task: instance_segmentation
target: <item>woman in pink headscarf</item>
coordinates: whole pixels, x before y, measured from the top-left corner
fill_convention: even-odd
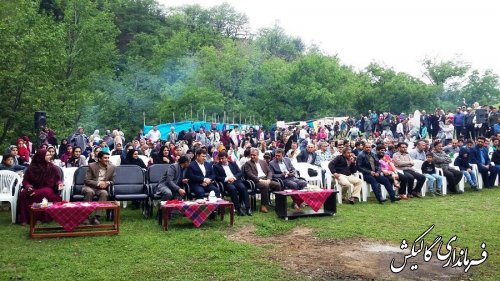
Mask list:
[[[61,201],[61,197],[59,195],[59,191],[64,188],[59,169],[50,162],[52,155],[47,150],[41,149],[36,152],[36,153],[31,164],[26,171],[22,183],[24,188],[19,193],[18,201],[19,211],[18,217],[20,224],[24,225],[29,222],[29,212],[30,206],[34,203],[40,203],[45,197],[50,202],[57,202]],[[49,221],[51,217],[44,213],[36,217],[36,221]]]

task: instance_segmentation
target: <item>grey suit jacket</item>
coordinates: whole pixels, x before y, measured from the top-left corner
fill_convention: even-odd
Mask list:
[[[100,167],[98,162],[94,162],[94,163],[89,164],[89,168],[87,170],[84,182],[86,186],[94,188],[98,188],[99,177],[99,173]],[[106,175],[105,173],[104,181],[110,181],[112,185],[113,184],[115,176],[116,176],[116,167],[110,163],[108,163],[107,168]]]
[[[279,166],[279,162],[275,159],[269,163],[271,169],[273,173],[273,178],[284,178],[284,176]],[[295,176],[295,170],[292,164],[290,159],[284,156],[283,161],[288,171]]]
[[[177,162],[176,164],[169,165],[165,173],[154,190],[155,194],[165,194],[167,189],[169,189],[174,193],[178,191],[181,187],[179,185],[180,181],[185,177],[185,173]]]

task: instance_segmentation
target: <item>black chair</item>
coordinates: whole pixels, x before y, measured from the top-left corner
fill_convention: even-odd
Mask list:
[[[89,167],[87,166],[80,166],[75,172],[73,180],[73,184],[71,188],[70,199],[71,202],[78,201],[83,201],[84,197],[82,193],[82,189],[85,184],[86,183],[84,183],[87,171]],[[109,194],[109,189],[108,192]]]
[[[72,187],[71,186],[70,201],[73,202],[78,201],[82,201],[84,200],[84,196],[82,192],[83,186],[84,188],[85,183],[84,183],[87,171],[90,168],[87,166],[81,166],[76,170],[74,175]],[[106,211],[107,216],[107,220],[113,220],[114,213],[111,209]],[[107,190],[108,192],[108,196],[111,196],[111,187],[108,187]],[[97,195],[95,195],[93,199],[93,201],[97,201],[98,199]],[[62,173],[62,168],[61,171]]]
[[[154,201],[155,200],[161,200],[161,197],[154,194],[154,189],[157,185],[161,179],[162,177],[166,172],[170,164],[155,164],[151,166],[147,169],[146,176],[146,183],[149,190],[149,212],[148,216],[151,217],[153,213]]]
[[[259,191],[260,194],[260,190],[257,189],[255,183],[252,181],[243,179],[242,181],[248,192],[250,201],[250,205],[249,207],[253,210],[251,211],[256,211],[256,195]],[[221,182],[215,181],[215,183],[219,188],[221,192],[221,196],[224,197],[230,197],[230,196],[223,183]]]
[[[149,201],[150,195],[148,187],[145,183],[145,174],[144,170],[140,167],[136,165],[121,165],[116,167],[116,176],[111,190],[112,198],[118,201],[131,201],[138,202],[142,203],[142,208],[144,216],[148,218],[149,212]]]

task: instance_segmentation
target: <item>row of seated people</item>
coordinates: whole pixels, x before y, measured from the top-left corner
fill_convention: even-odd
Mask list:
[[[219,157],[220,163],[214,166],[204,161],[206,157],[206,151],[202,149],[196,152],[196,160],[191,162],[187,156],[180,157],[177,163],[169,166],[162,179],[155,189],[155,194],[160,195],[163,200],[168,200],[177,195],[182,197],[186,195],[186,191],[181,187],[183,183],[188,183],[194,198],[204,198],[208,192],[213,190],[220,198],[220,189],[214,184],[217,180],[223,184],[225,189],[231,198],[239,215],[252,215],[251,211],[248,190],[242,183],[243,173],[260,188],[262,195],[262,204],[261,211],[266,212],[269,199],[269,188],[276,190],[282,189],[281,184],[270,180],[282,174],[281,169],[273,173],[265,161],[258,159],[258,152],[255,148],[253,159],[257,162],[250,164],[242,172],[236,164],[227,160],[227,154],[222,151]],[[61,201],[60,192],[64,187],[60,169],[51,162],[51,153],[43,149],[39,149],[34,156],[32,162],[28,168],[22,182],[23,187],[18,196],[18,221],[22,224],[28,224],[29,207],[34,203],[39,203],[45,198],[50,202],[56,202]],[[92,201],[96,196],[99,201],[108,201],[110,194],[109,188],[113,185],[116,174],[116,167],[109,163],[109,153],[100,151],[97,156],[97,162],[89,163],[82,191],[84,201]],[[287,188],[302,188],[306,185],[305,181],[292,180],[294,171],[290,164],[289,169],[283,174]],[[96,211],[92,218],[84,221],[84,223],[100,224],[101,211]],[[46,221],[51,218],[45,216],[35,218],[40,221]],[[280,169],[279,163],[274,168]]]
[[[206,161],[207,153],[204,149],[197,150],[194,161],[190,162],[188,157],[184,156],[180,157],[178,162],[169,166],[165,174],[155,189],[155,194],[163,200],[168,200],[178,196],[182,197],[186,195],[186,191],[181,187],[182,183],[189,184],[190,189],[196,199],[204,198],[209,191],[214,191],[216,196],[220,196],[221,190],[214,182],[218,182],[222,184],[224,189],[231,198],[238,215],[251,215],[251,209],[249,198],[248,189],[243,182],[245,179],[253,182],[261,194],[261,212],[268,212],[269,198],[269,190],[276,191],[284,188],[295,189],[303,189],[308,183],[304,180],[296,177],[294,168],[289,159],[283,157],[285,151],[281,150],[277,150],[275,159],[268,164],[266,161],[259,159],[258,149],[252,147],[250,156],[251,160],[245,163],[241,169],[234,161],[229,161],[227,153],[222,150],[218,155],[218,163],[214,165]],[[283,187],[279,182],[272,179],[282,179]]]

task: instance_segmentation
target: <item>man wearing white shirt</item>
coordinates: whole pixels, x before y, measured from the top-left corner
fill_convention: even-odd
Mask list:
[[[267,206],[269,205],[269,189],[274,190],[281,190],[281,186],[278,182],[272,181],[272,172],[267,162],[258,158],[259,154],[259,150],[256,148],[251,148],[250,153],[251,160],[247,162],[243,165],[243,171],[246,178],[253,181],[258,188],[260,189],[261,193],[261,206],[260,211],[264,213],[268,212]]]
[[[217,181],[223,183],[224,187],[231,198],[231,202],[232,201],[239,216],[244,216],[245,214],[249,216],[252,215],[250,207],[248,191],[243,183],[242,178],[242,173],[238,166],[235,162],[228,160],[227,154],[225,151],[221,151],[218,155],[219,160],[218,164],[214,165],[214,169]],[[243,202],[245,206],[245,210],[244,213],[241,209],[240,202]]]
[[[239,147],[240,141],[240,134],[238,130],[238,126],[236,124],[233,129],[232,131],[231,129],[230,136],[231,142],[238,147]]]
[[[154,143],[155,143],[161,139],[161,133],[158,129],[157,125],[154,125],[152,130],[151,130],[147,133],[146,138],[148,138]]]
[[[201,199],[205,197],[205,193],[209,193],[210,191],[214,191],[217,197],[220,197],[220,190],[214,184],[215,178],[215,174],[210,164],[206,162],[206,157],[207,153],[205,149],[201,149],[196,152],[196,160],[192,161],[187,170],[186,176],[189,180],[191,191],[194,195],[196,199]]]

